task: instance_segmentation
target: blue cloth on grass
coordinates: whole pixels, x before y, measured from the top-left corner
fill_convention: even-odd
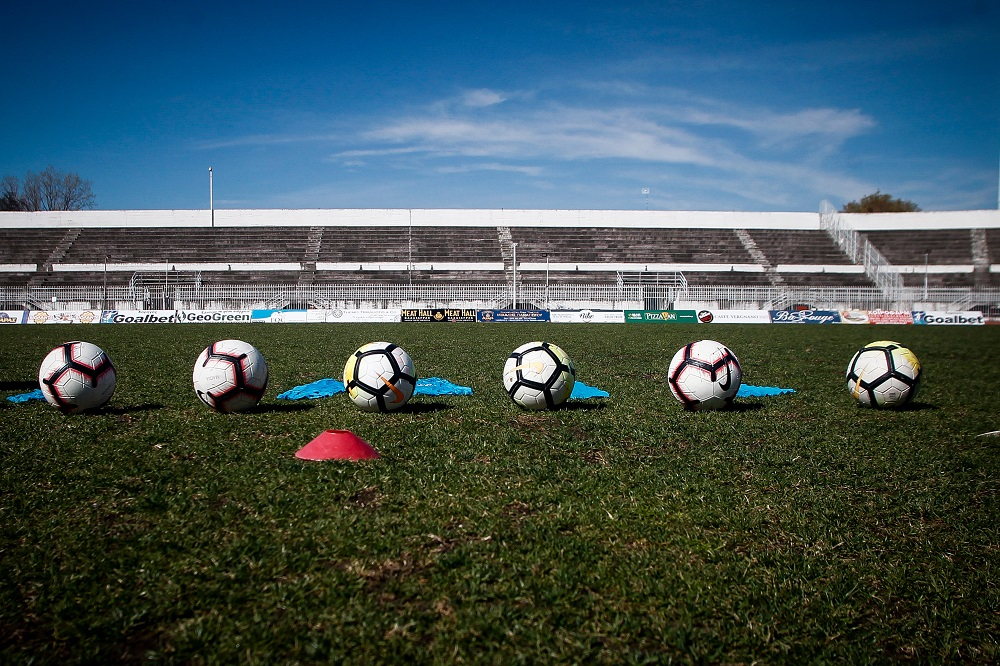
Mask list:
[[[324,378],[308,384],[297,386],[278,395],[277,399],[293,400],[319,398],[331,396],[345,391],[344,385],[341,381],[329,378]]]
[[[574,384],[570,397],[570,399],[583,399],[595,397],[609,397],[609,393],[596,387],[590,386],[579,380],[577,380]]]
[[[417,395],[472,395],[473,391],[470,387],[462,386],[454,384],[447,380],[436,377],[418,379],[416,385],[414,393]]]
[[[6,397],[7,400],[16,403],[26,402],[30,400],[45,400],[44,395],[40,389],[36,389],[30,392]]]
[[[295,387],[278,395],[277,398],[291,400],[320,398],[332,396],[346,390],[344,384],[336,379],[326,378],[307,384]],[[447,380],[436,377],[418,379],[415,387],[414,394],[435,396],[446,395],[471,395],[473,390],[469,387],[457,385]]]
[[[737,397],[760,397],[771,396],[789,393],[794,393],[795,389],[764,386],[744,385],[740,386]]]

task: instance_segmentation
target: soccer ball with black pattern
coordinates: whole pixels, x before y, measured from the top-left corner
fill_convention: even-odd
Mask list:
[[[525,409],[532,410],[555,409],[570,397],[575,383],[576,370],[573,362],[566,352],[556,345],[542,341],[534,341],[520,346],[511,353],[505,363],[503,371],[503,382],[508,394],[515,403]]]
[[[729,406],[737,395],[742,381],[742,370],[738,359],[732,351],[721,343],[711,340],[702,340],[687,344],[676,352],[668,367],[668,385],[675,398],[681,402],[686,410],[693,411],[721,409]]]
[[[252,344],[239,340],[222,340],[213,343],[200,353],[193,370],[193,383],[198,398],[207,406],[221,413],[244,412],[257,406],[264,395],[268,384],[268,369],[264,357]]]
[[[116,370],[106,353],[98,346],[88,342],[70,341],[57,347],[48,353],[40,365],[39,384],[45,400],[65,414],[73,414],[102,407],[111,399],[116,387]]]
[[[913,352],[899,343],[891,341],[876,341],[866,345],[856,352],[848,365],[846,375],[848,391],[858,404],[865,407],[884,408],[895,408],[904,406],[912,402],[920,386],[921,374],[921,364]]]
[[[411,397],[416,385],[417,377],[412,359],[402,347],[390,342],[373,342],[364,345],[355,351],[347,360],[344,370],[343,381],[349,397],[361,410],[372,412],[385,412],[398,410],[406,404]]]

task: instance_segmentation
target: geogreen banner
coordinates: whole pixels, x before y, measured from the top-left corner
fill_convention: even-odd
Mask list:
[[[696,310],[625,310],[625,323],[699,323]]]

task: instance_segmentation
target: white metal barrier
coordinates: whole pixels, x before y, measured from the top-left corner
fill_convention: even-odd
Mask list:
[[[726,309],[781,309],[800,304],[822,309],[902,309],[981,310],[1000,313],[1000,288],[941,288],[901,287],[890,295],[876,287],[807,288],[751,286],[699,286],[668,284],[574,284],[550,285],[518,282],[515,297],[509,284],[449,285],[400,285],[354,284],[308,286],[280,285],[209,286],[175,285],[151,285],[135,288],[124,286],[34,287],[0,287],[0,310],[175,309],[294,309],[425,308],[444,307],[494,309],[511,307],[546,309],[668,309],[678,307],[704,307]]]

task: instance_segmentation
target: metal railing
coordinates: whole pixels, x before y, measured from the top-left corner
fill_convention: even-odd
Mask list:
[[[878,288],[885,292],[886,298],[897,301],[896,295],[903,287],[902,277],[892,269],[892,265],[871,242],[856,231],[840,216],[828,201],[823,201],[820,214],[820,227],[827,232],[854,263],[863,265],[866,274]]]
[[[231,285],[225,286],[151,285],[135,288],[120,286],[0,287],[0,310],[175,309],[329,309],[439,307],[494,309],[511,307],[549,309],[659,309],[703,307],[721,309],[781,309],[802,305],[819,309],[975,309],[1000,310],[1000,287],[944,288],[900,287],[890,293],[877,287],[702,286],[671,284],[544,284],[519,282],[516,299],[512,299],[511,284],[437,285],[346,284],[332,285]]]

